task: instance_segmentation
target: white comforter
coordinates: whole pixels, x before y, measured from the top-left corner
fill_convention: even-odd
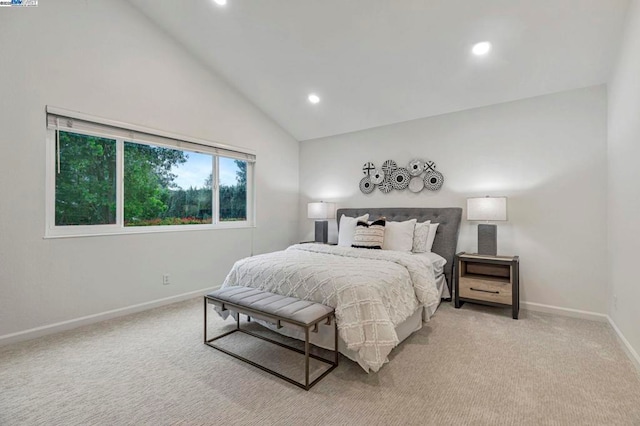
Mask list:
[[[282,251],[246,258],[236,262],[225,280],[223,287],[236,285],[258,288],[266,291],[321,303],[335,308],[340,336],[350,349],[357,352],[360,365],[366,370],[377,371],[387,360],[387,355],[399,343],[395,327],[414,313],[419,306],[431,306],[439,302],[432,264],[428,258],[396,251],[370,250],[314,244],[299,244]]]

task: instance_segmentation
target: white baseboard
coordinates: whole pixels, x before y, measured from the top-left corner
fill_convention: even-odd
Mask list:
[[[608,321],[611,326],[617,335],[620,341],[625,352],[639,372],[640,374],[640,356],[625,337],[620,330],[611,317],[607,316]]]
[[[204,295],[218,288],[220,286],[193,291],[178,295],[152,301],[129,306],[61,322],[0,336],[0,346],[36,338],[76,328],[82,326],[95,323],[113,318],[131,314],[185,300],[201,295]]]
[[[556,314],[576,318],[592,320],[603,322],[609,322],[608,315],[594,312],[561,307],[530,302],[521,302],[521,308],[532,311]]]
[[[607,322],[613,329],[620,341],[622,347],[629,358],[640,373],[640,356],[625,337],[609,315],[586,311],[549,305],[540,304],[532,302],[521,302],[521,307],[527,310],[548,313],[577,318],[597,321],[602,322]]]

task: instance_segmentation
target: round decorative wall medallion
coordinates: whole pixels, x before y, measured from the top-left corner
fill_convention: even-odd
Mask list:
[[[393,187],[390,180],[383,180],[383,182],[378,185],[379,190],[384,193],[389,193],[393,188]]]
[[[436,163],[432,161],[426,161],[425,163],[424,161],[423,167],[424,171],[428,172],[432,172],[435,171],[436,167]]]
[[[359,186],[362,193],[367,194],[371,193],[375,188],[375,185],[371,183],[370,179],[367,175],[365,177],[361,179]]]
[[[424,186],[424,182],[423,178],[419,176],[415,176],[410,180],[409,185],[408,187],[411,192],[417,193],[423,190]]]
[[[394,171],[398,168],[396,162],[392,160],[387,160],[383,163],[382,167],[382,171],[388,176]]]
[[[368,162],[364,164],[362,169],[365,176],[370,176],[375,169],[375,165],[372,162]]]
[[[375,169],[371,174],[370,176],[369,176],[372,183],[376,185],[382,183],[385,178],[385,174],[382,170],[378,169]]]
[[[409,173],[413,176],[418,176],[424,172],[424,165],[423,161],[418,159],[415,159],[410,162],[409,161],[408,169]]]
[[[402,190],[406,188],[409,184],[411,177],[408,170],[404,168],[399,168],[390,175],[390,181],[394,189],[398,190]]]
[[[435,191],[439,190],[442,186],[444,181],[444,177],[440,172],[436,171],[431,171],[426,174],[424,178],[424,182],[425,186],[428,190]]]

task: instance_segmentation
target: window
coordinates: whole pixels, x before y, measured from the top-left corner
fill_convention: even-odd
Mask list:
[[[55,226],[116,224],[116,140],[68,132],[59,132],[59,170],[56,175]]]
[[[219,216],[221,221],[247,221],[246,203],[247,193],[247,162],[221,157],[219,161],[220,209]]]
[[[116,126],[51,113],[48,107],[48,172],[50,185],[48,191],[47,236],[86,235],[247,226],[252,226],[253,168],[255,157],[250,154],[219,147]]]
[[[158,226],[212,223],[213,201],[212,180],[214,156],[210,155],[129,142],[124,142],[124,226]]]

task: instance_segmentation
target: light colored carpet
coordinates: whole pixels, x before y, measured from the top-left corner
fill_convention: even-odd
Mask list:
[[[429,324],[393,351],[391,360],[378,374],[367,374],[354,363],[342,357],[340,367],[307,392],[202,344],[202,299],[195,299],[32,341],[0,348],[0,425],[175,425],[296,424],[401,425],[412,424],[457,425],[640,425],[640,377],[621,349],[612,330],[606,324],[524,311],[519,321],[511,320],[509,312],[467,304],[460,311],[443,304]],[[239,341],[233,344],[273,360],[281,356],[266,341]],[[213,332],[234,326],[214,318]],[[281,360],[300,356],[287,351]]]

